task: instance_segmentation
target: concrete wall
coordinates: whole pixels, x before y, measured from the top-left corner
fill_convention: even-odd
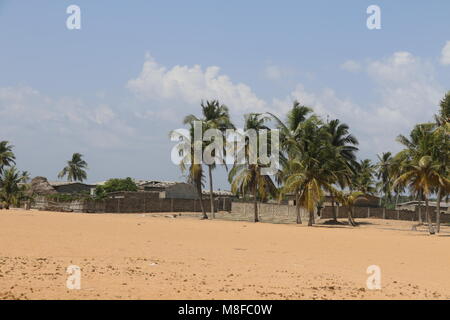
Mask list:
[[[258,214],[260,222],[283,223],[296,223],[296,207],[282,204],[276,204],[258,203]],[[254,221],[254,203],[232,202],[231,208],[231,212],[222,212],[217,215],[218,218],[241,221]],[[301,219],[305,222],[309,220],[309,213],[303,208],[301,208]],[[314,219],[318,219],[317,213]]]
[[[381,208],[361,207],[354,207],[354,211],[353,218],[375,218],[397,220],[418,221],[418,212],[411,211],[407,210],[393,210]],[[321,219],[331,219],[333,216],[332,207],[327,207],[321,210]],[[348,218],[348,207],[342,207],[336,208],[338,218]],[[450,222],[450,214],[441,214],[441,221],[445,223]],[[436,213],[430,209],[429,211],[432,221],[435,221],[436,217]],[[422,208],[422,217],[425,222],[425,208]]]
[[[296,223],[296,210],[295,206],[272,204],[258,204],[260,221],[274,223]],[[413,221],[418,221],[418,214],[416,213],[404,210],[400,211],[369,207],[355,207],[353,216],[357,219],[368,218],[374,218]],[[254,208],[252,203],[233,202],[231,212],[222,212],[216,215],[219,219],[242,221],[254,221]],[[320,217],[316,214],[315,216],[316,222],[328,220],[332,218],[332,207],[324,207],[320,213]],[[348,216],[348,207],[339,207],[337,217],[345,220]],[[305,223],[309,220],[309,216],[306,210],[302,208],[301,213],[302,222]],[[441,222],[446,223],[450,223],[450,214],[441,214]],[[435,214],[430,212],[433,223],[436,217]],[[425,221],[425,210],[422,211],[423,220]]]
[[[194,186],[190,184],[184,183],[179,183],[174,185],[167,188],[166,187],[165,193],[165,197],[167,198],[184,199],[198,199],[198,196]]]
[[[160,198],[158,192],[117,192],[109,195],[108,198],[101,200],[80,200],[68,202],[60,202],[50,201],[43,197],[38,197],[32,206],[35,209],[53,211],[82,212],[97,213],[134,213],[167,212],[201,212],[201,206],[199,200],[195,199],[174,199]],[[231,210],[231,199],[215,199],[214,210]],[[203,202],[206,212],[210,212],[210,201],[205,199]]]

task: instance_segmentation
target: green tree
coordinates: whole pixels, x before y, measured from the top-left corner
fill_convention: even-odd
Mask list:
[[[135,182],[129,177],[128,177],[124,179],[122,179],[114,178],[107,181],[102,185],[98,185],[95,190],[95,194],[97,198],[101,198],[105,197],[108,193],[123,191],[135,192],[139,190]]]
[[[448,138],[450,134],[450,90],[440,103],[440,109],[438,115],[435,116],[436,122],[436,128],[434,132],[436,144],[436,147],[434,155],[439,164],[439,174],[448,177],[450,174],[449,164],[450,152],[450,139]],[[436,232],[440,233],[440,205],[442,198],[449,194],[449,192],[445,190],[445,186],[441,183],[439,183],[437,191],[436,223]]]
[[[1,184],[0,193],[0,200],[3,204],[7,210],[11,205],[20,206],[20,201],[26,198],[25,192],[26,190],[26,186],[20,184],[25,182],[26,176],[22,171],[22,173],[17,170],[16,167],[12,166],[4,170],[3,171],[0,176],[0,186]]]
[[[301,143],[302,136],[301,138],[302,131],[301,124],[305,122],[312,113],[312,109],[306,106],[302,105],[296,100],[295,100],[292,107],[287,114],[286,121],[284,122],[280,120],[277,116],[271,113],[267,113],[277,122],[277,127],[280,131],[280,143],[281,147],[280,160],[283,169],[279,171],[276,177],[278,183],[285,183],[287,178],[297,169],[294,163],[288,160],[295,158],[295,153],[299,150],[294,147],[299,143]],[[290,191],[294,194],[296,201],[296,221],[298,225],[302,223],[300,212],[300,191],[298,188]],[[283,190],[281,190],[280,196],[284,195]]]
[[[259,137],[258,135],[256,150],[250,146],[250,140],[245,139],[244,150],[246,160],[246,164],[235,163],[229,173],[229,180],[232,192],[236,194],[246,195],[250,195],[253,197],[254,207],[254,222],[259,222],[258,209],[258,200],[264,201],[270,196],[275,196],[277,192],[277,189],[270,176],[262,174],[262,169],[268,166],[263,164],[262,164],[257,155],[252,153],[259,151]],[[271,130],[264,124],[270,119],[259,114],[250,114],[245,116],[245,123],[244,130],[254,130],[258,132],[261,130]],[[256,163],[252,163],[248,160],[255,156],[256,156]]]
[[[66,176],[67,176],[67,181],[78,181],[82,182],[82,181],[87,179],[87,175],[86,171],[87,167],[87,163],[83,160],[83,155],[79,153],[74,153],[71,160],[67,161],[67,166],[63,168],[61,172],[58,174],[58,178],[62,178]]]
[[[354,175],[351,187],[351,190],[359,191],[365,194],[373,194],[376,190],[374,185],[374,181],[375,167],[369,159],[365,159],[360,161],[357,167],[355,175]]]
[[[215,129],[219,130],[223,138],[225,138],[225,130],[235,128],[230,119],[229,111],[227,106],[220,104],[218,100],[212,100],[212,101],[201,102],[202,114],[202,118],[198,118],[193,115],[186,116],[184,120],[184,124],[190,124],[194,121],[200,121],[205,128],[205,132],[208,129]],[[216,162],[225,164],[224,158],[225,156],[225,148],[217,155],[215,150],[212,151],[212,156],[216,161],[213,163],[207,165],[209,178],[210,200],[211,215],[215,219],[213,179],[212,171],[216,168]],[[209,144],[204,144],[205,148]]]
[[[15,164],[15,156],[12,150],[13,146],[7,141],[0,141],[0,174],[1,174],[4,168],[12,165]]]
[[[404,149],[399,152],[395,157],[400,164],[399,172],[403,174],[409,171],[412,164],[418,164],[423,157],[433,155],[436,151],[436,139],[433,133],[435,126],[433,123],[425,123],[421,124],[417,124],[413,129],[408,137],[401,135],[397,136],[397,141],[404,146]],[[419,200],[418,213],[419,225],[423,223],[422,210],[422,202],[424,199],[423,190],[420,188],[411,188],[415,198]],[[399,179],[401,175],[399,175],[396,180],[395,186],[408,185],[407,181]]]
[[[435,232],[432,224],[431,217],[428,211],[429,205],[429,197],[435,187],[436,188],[440,183],[444,186],[446,190],[450,190],[450,180],[446,177],[441,175],[439,171],[439,164],[433,161],[432,156],[424,156],[417,161],[417,162],[413,160],[409,163],[405,171],[394,183],[408,183],[411,189],[419,193],[425,200],[426,212],[426,216],[429,228],[429,233],[434,234]]]
[[[195,163],[195,151],[197,147],[200,151],[204,150],[204,141],[196,141],[194,131],[195,122],[191,121],[189,124],[189,129],[187,134],[175,131],[170,132],[170,137],[179,139],[178,150],[179,154],[182,158],[179,164],[182,173],[186,175],[187,182],[193,185],[197,193],[202,211],[202,215],[201,219],[208,219],[203,201],[203,196],[202,191],[204,184],[204,175],[202,163]]]
[[[380,191],[384,196],[384,205],[386,208],[387,201],[391,199],[391,194],[392,180],[391,182],[392,174],[392,170],[393,160],[391,152],[385,152],[380,155],[377,155],[378,159],[378,163],[376,165],[376,171],[377,169],[376,175],[380,182],[379,181],[378,187]],[[381,197],[380,200],[381,203]]]
[[[348,219],[349,225],[353,226],[357,226],[357,224],[354,219],[354,205],[355,205],[357,201],[361,200],[366,199],[363,192],[355,191],[357,192],[351,192],[347,193],[339,192],[337,195],[338,199],[340,200],[342,204],[348,208]]]
[[[349,125],[342,123],[337,119],[329,121],[326,125],[326,129],[329,133],[332,146],[340,156],[325,160],[334,162],[334,171],[336,173],[336,178],[333,182],[343,189],[350,186],[352,176],[356,173],[356,169],[358,166],[356,159],[356,152],[360,149],[356,148],[359,143],[355,136],[349,133]],[[331,192],[331,199],[333,216],[333,220],[337,222],[337,214],[335,204],[335,199],[336,195]]]
[[[309,216],[308,226],[311,226],[314,222],[314,212],[323,197],[323,190],[336,194],[337,190],[333,187],[333,183],[339,180],[340,171],[336,169],[336,160],[331,161],[331,159],[337,159],[344,160],[341,156],[339,150],[332,146],[329,132],[320,119],[315,116],[311,116],[300,125],[299,132],[300,140],[295,140],[287,141],[288,149],[288,165],[284,168],[289,168],[286,173],[286,177],[282,191],[283,194],[290,192],[298,192],[298,203],[308,210]]]

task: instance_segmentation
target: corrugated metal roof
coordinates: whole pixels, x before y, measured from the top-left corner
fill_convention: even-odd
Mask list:
[[[419,204],[419,201],[410,201],[406,202],[397,204],[397,206],[417,205]],[[442,208],[446,208],[450,207],[450,203],[442,202],[440,202],[440,207]],[[435,207],[437,206],[437,202],[433,201],[429,201],[429,206]],[[425,201],[421,201],[421,206],[425,206]]]

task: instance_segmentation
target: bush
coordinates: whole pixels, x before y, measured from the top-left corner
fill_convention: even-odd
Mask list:
[[[134,181],[130,178],[129,177],[125,179],[118,179],[116,178],[108,180],[104,185],[97,186],[95,190],[95,196],[100,199],[106,197],[107,194],[112,192],[127,191],[134,192],[138,190],[138,188]]]

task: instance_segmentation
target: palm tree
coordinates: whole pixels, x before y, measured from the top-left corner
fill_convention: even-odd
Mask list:
[[[435,155],[438,159],[439,164],[440,166],[439,170],[442,175],[449,176],[449,165],[448,160],[450,157],[450,140],[447,138],[450,134],[450,90],[445,96],[441,102],[440,107],[439,114],[435,116],[436,124],[436,128],[434,134],[436,137],[436,145],[437,149]],[[436,222],[436,232],[440,234],[440,203],[444,195],[445,197],[443,186],[442,184],[439,184],[437,192]]]
[[[12,150],[13,146],[8,143],[10,142],[6,141],[0,141],[0,175],[2,172],[4,167],[10,166],[14,164],[15,164],[15,156]]]
[[[201,121],[203,126],[207,129],[218,129],[224,137],[226,129],[234,129],[234,126],[231,122],[228,107],[220,104],[218,100],[213,100],[211,101],[201,102],[202,113],[203,117],[200,119],[193,115],[186,116],[184,120],[184,124],[188,124],[194,121]],[[212,171],[216,165],[215,163],[207,164],[208,168],[209,179],[210,197],[210,204],[212,217],[215,218],[214,202],[213,185],[213,180]],[[214,149],[212,156],[220,162],[224,164],[224,158],[225,150],[220,154],[216,154]]]
[[[20,206],[20,202],[25,196],[25,186],[19,184],[25,182],[26,176],[24,173],[20,173],[14,166],[8,168],[4,170],[0,176],[0,183],[1,187],[0,192],[0,200],[4,205],[6,209],[9,209],[10,205]]]
[[[198,163],[194,162],[195,156],[194,157],[196,147],[200,143],[199,149],[203,151],[203,141],[195,141],[194,129],[195,123],[193,121],[189,123],[190,126],[188,135],[183,135],[182,133],[174,131],[170,132],[170,137],[176,137],[181,141],[178,146],[178,150],[179,154],[183,157],[179,164],[182,172],[184,175],[187,171],[187,182],[193,185],[197,193],[198,198],[200,203],[202,214],[201,220],[208,219],[204,205],[203,200],[203,195],[202,191],[204,183],[204,176],[202,163]]]
[[[356,171],[357,165],[355,153],[360,149],[356,147],[359,143],[355,136],[349,133],[349,125],[342,123],[337,119],[329,121],[326,125],[326,128],[330,135],[331,145],[338,150],[340,157],[335,159],[336,171],[342,173],[337,176],[338,179],[333,183],[337,183],[341,189],[343,189],[351,184],[351,177]],[[333,216],[333,220],[337,222],[337,214],[335,204],[335,195],[331,192],[331,199]]]
[[[332,185],[335,181],[339,181],[339,175],[343,172],[337,168],[335,159],[343,160],[340,154],[340,150],[332,146],[330,140],[330,134],[319,118],[312,116],[301,123],[298,129],[298,135],[302,137],[299,140],[289,139],[285,142],[288,147],[288,156],[287,167],[285,182],[281,191],[284,194],[290,192],[296,192],[299,204],[307,209],[309,216],[308,226],[311,226],[314,222],[314,212],[323,197],[323,189],[335,195],[337,191]]]
[[[444,126],[450,122],[450,91],[448,91],[440,103],[440,107],[439,114],[435,116],[435,119],[438,126]]]
[[[364,199],[366,199],[363,192],[356,191],[356,192],[345,193],[341,193],[341,192],[337,194],[338,198],[342,203],[342,204],[348,208],[348,219],[349,225],[353,226],[357,226],[357,224],[354,219],[353,217],[354,213],[354,206],[357,201]]]
[[[373,186],[374,182],[375,167],[369,159],[365,159],[360,161],[357,168],[356,173],[353,178],[351,189],[354,190],[359,191],[365,194],[373,194],[377,189]]]
[[[428,206],[429,196],[436,187],[441,184],[444,186],[445,190],[450,190],[450,180],[446,177],[441,175],[439,169],[439,164],[433,161],[432,156],[423,156],[418,162],[412,161],[408,166],[405,173],[404,173],[393,183],[408,183],[411,189],[419,193],[419,194],[425,198],[426,214],[430,234],[434,234],[434,230],[431,219],[431,216],[428,212]]]
[[[286,182],[286,180],[296,169],[292,162],[288,160],[295,158],[295,153],[293,145],[300,143],[301,139],[301,124],[305,122],[313,111],[311,108],[302,105],[296,100],[295,100],[291,109],[287,115],[286,123],[285,123],[272,113],[267,113],[277,122],[277,126],[280,131],[280,141],[283,152],[280,155],[280,161],[283,168],[277,175],[276,178],[279,183]],[[298,188],[294,188],[291,192],[295,195],[296,211],[296,220],[297,224],[301,224],[300,206],[300,191]],[[280,197],[284,193],[280,193]]]
[[[261,173],[261,169],[268,166],[262,164],[256,156],[256,163],[250,163],[249,159],[252,159],[252,154],[255,150],[248,144],[252,143],[246,139],[244,146],[244,150],[246,161],[244,164],[239,163],[235,163],[232,169],[230,170],[228,179],[231,184],[232,193],[244,195],[250,195],[253,197],[254,207],[254,222],[259,222],[258,209],[258,200],[265,201],[270,195],[274,196],[277,192],[277,189],[269,175],[264,175]],[[265,124],[269,119],[259,114],[250,114],[245,116],[245,123],[244,130],[254,130],[257,132],[260,130],[270,130]],[[259,138],[258,136],[256,150],[259,150]]]
[[[378,159],[378,163],[376,165],[377,172],[376,175],[380,181],[379,186],[380,191],[383,193],[384,197],[384,207],[386,207],[387,200],[391,198],[391,192],[392,162],[393,160],[391,152],[385,152],[380,155],[377,155]],[[380,205],[381,203],[381,197],[380,199]]]
[[[395,157],[400,163],[400,172],[404,173],[408,171],[412,163],[418,164],[420,160],[425,156],[428,156],[440,151],[436,151],[436,138],[433,132],[435,125],[432,123],[422,123],[415,126],[408,137],[401,135],[397,136],[397,141],[403,145],[404,149],[398,153]],[[423,192],[418,188],[414,193],[415,198],[419,200],[418,205],[418,215],[419,225],[423,224],[422,211]],[[406,185],[406,182],[398,179],[399,177],[395,180],[397,181],[396,186]]]
[[[85,170],[86,168],[87,170],[87,163],[82,159],[83,155],[79,153],[74,153],[71,160],[67,161],[67,166],[63,168],[61,172],[58,174],[58,178],[62,178],[66,176],[67,176],[67,181],[79,181],[81,182],[87,178],[87,174]]]
[[[396,155],[391,159],[390,164],[390,177],[391,187],[395,193],[395,207],[397,207],[400,195],[404,192],[405,192],[405,187],[407,187],[403,184],[399,183],[394,187],[393,185],[393,181],[395,181],[403,172],[402,159]]]

